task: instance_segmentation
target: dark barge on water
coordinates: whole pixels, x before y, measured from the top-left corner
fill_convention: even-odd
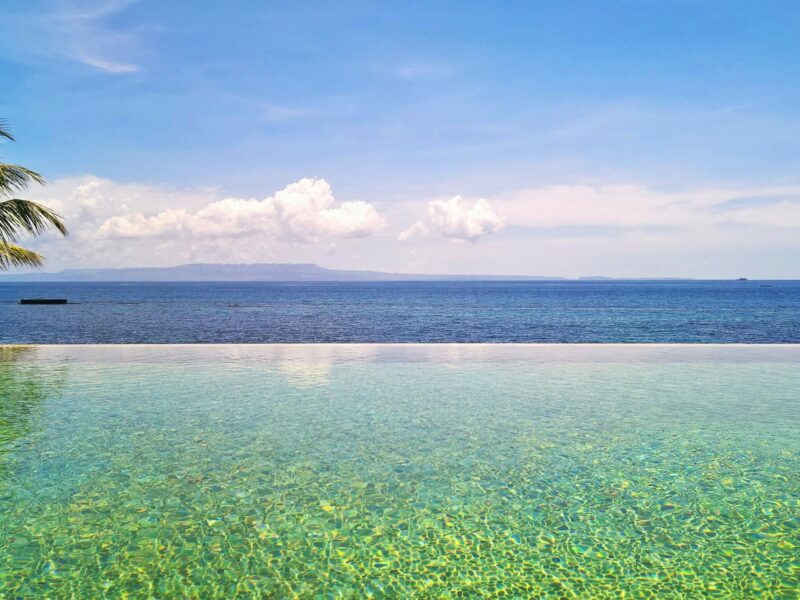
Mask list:
[[[67,299],[55,298],[22,298],[19,303],[24,305],[43,304],[51,305],[54,304],[67,304]]]

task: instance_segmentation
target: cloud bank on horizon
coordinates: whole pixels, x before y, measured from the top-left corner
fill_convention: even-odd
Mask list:
[[[682,258],[714,251],[714,247],[738,247],[742,257],[755,256],[765,247],[793,248],[800,225],[800,186],[777,186],[754,188],[703,188],[669,192],[629,184],[544,186],[497,194],[492,199],[420,198],[397,205],[359,200],[338,201],[325,179],[303,178],[260,200],[221,196],[216,189],[178,189],[115,182],[91,176],[56,180],[36,198],[61,211],[74,226],[71,240],[47,235],[33,241],[34,246],[53,257],[51,266],[125,266],[142,263],[141,256],[148,255],[147,266],[166,266],[180,262],[318,262],[350,269],[356,260],[378,270],[398,269],[391,257],[424,255],[421,265],[435,273],[436,256],[468,258],[462,268],[476,272],[504,274],[537,274],[578,276],[576,257],[588,252],[604,255],[609,264],[647,264],[647,257],[666,253]],[[511,259],[517,252],[525,258],[521,264]]]
[[[415,5],[414,11],[363,0],[345,0],[333,10],[325,3],[250,5],[199,0],[189,14],[179,4],[129,0],[9,0],[4,6],[4,35],[0,41],[0,115],[13,124],[19,143],[2,147],[3,158],[48,174],[51,185],[28,194],[62,210],[74,235],[64,240],[45,236],[30,245],[49,256],[48,268],[166,265],[189,262],[313,262],[333,268],[440,273],[482,273],[579,276],[800,277],[800,86],[794,57],[800,52],[800,4],[781,2],[675,3],[664,0],[602,4],[592,1],[526,3],[505,7],[451,0]]]

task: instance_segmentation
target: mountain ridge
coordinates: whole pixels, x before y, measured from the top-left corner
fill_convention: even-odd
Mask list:
[[[168,267],[148,267],[81,269],[66,269],[58,272],[26,273],[0,275],[0,281],[13,282],[104,282],[229,281],[286,281],[497,281],[557,281],[567,279],[563,277],[482,275],[442,275],[391,273],[377,271],[328,269],[312,263],[194,263]]]

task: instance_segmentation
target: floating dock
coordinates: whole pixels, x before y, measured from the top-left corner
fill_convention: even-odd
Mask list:
[[[21,299],[19,303],[24,305],[35,304],[45,304],[49,305],[54,304],[67,304],[67,299],[53,298],[28,298],[26,299]]]

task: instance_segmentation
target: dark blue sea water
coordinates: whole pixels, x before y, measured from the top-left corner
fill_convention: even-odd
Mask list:
[[[615,281],[565,282],[475,282],[235,283],[0,283],[0,343],[134,343],[379,342],[580,342],[781,343],[800,342],[800,281],[751,281],[631,282]],[[30,306],[17,304],[21,297],[66,297],[71,304],[60,306]]]

